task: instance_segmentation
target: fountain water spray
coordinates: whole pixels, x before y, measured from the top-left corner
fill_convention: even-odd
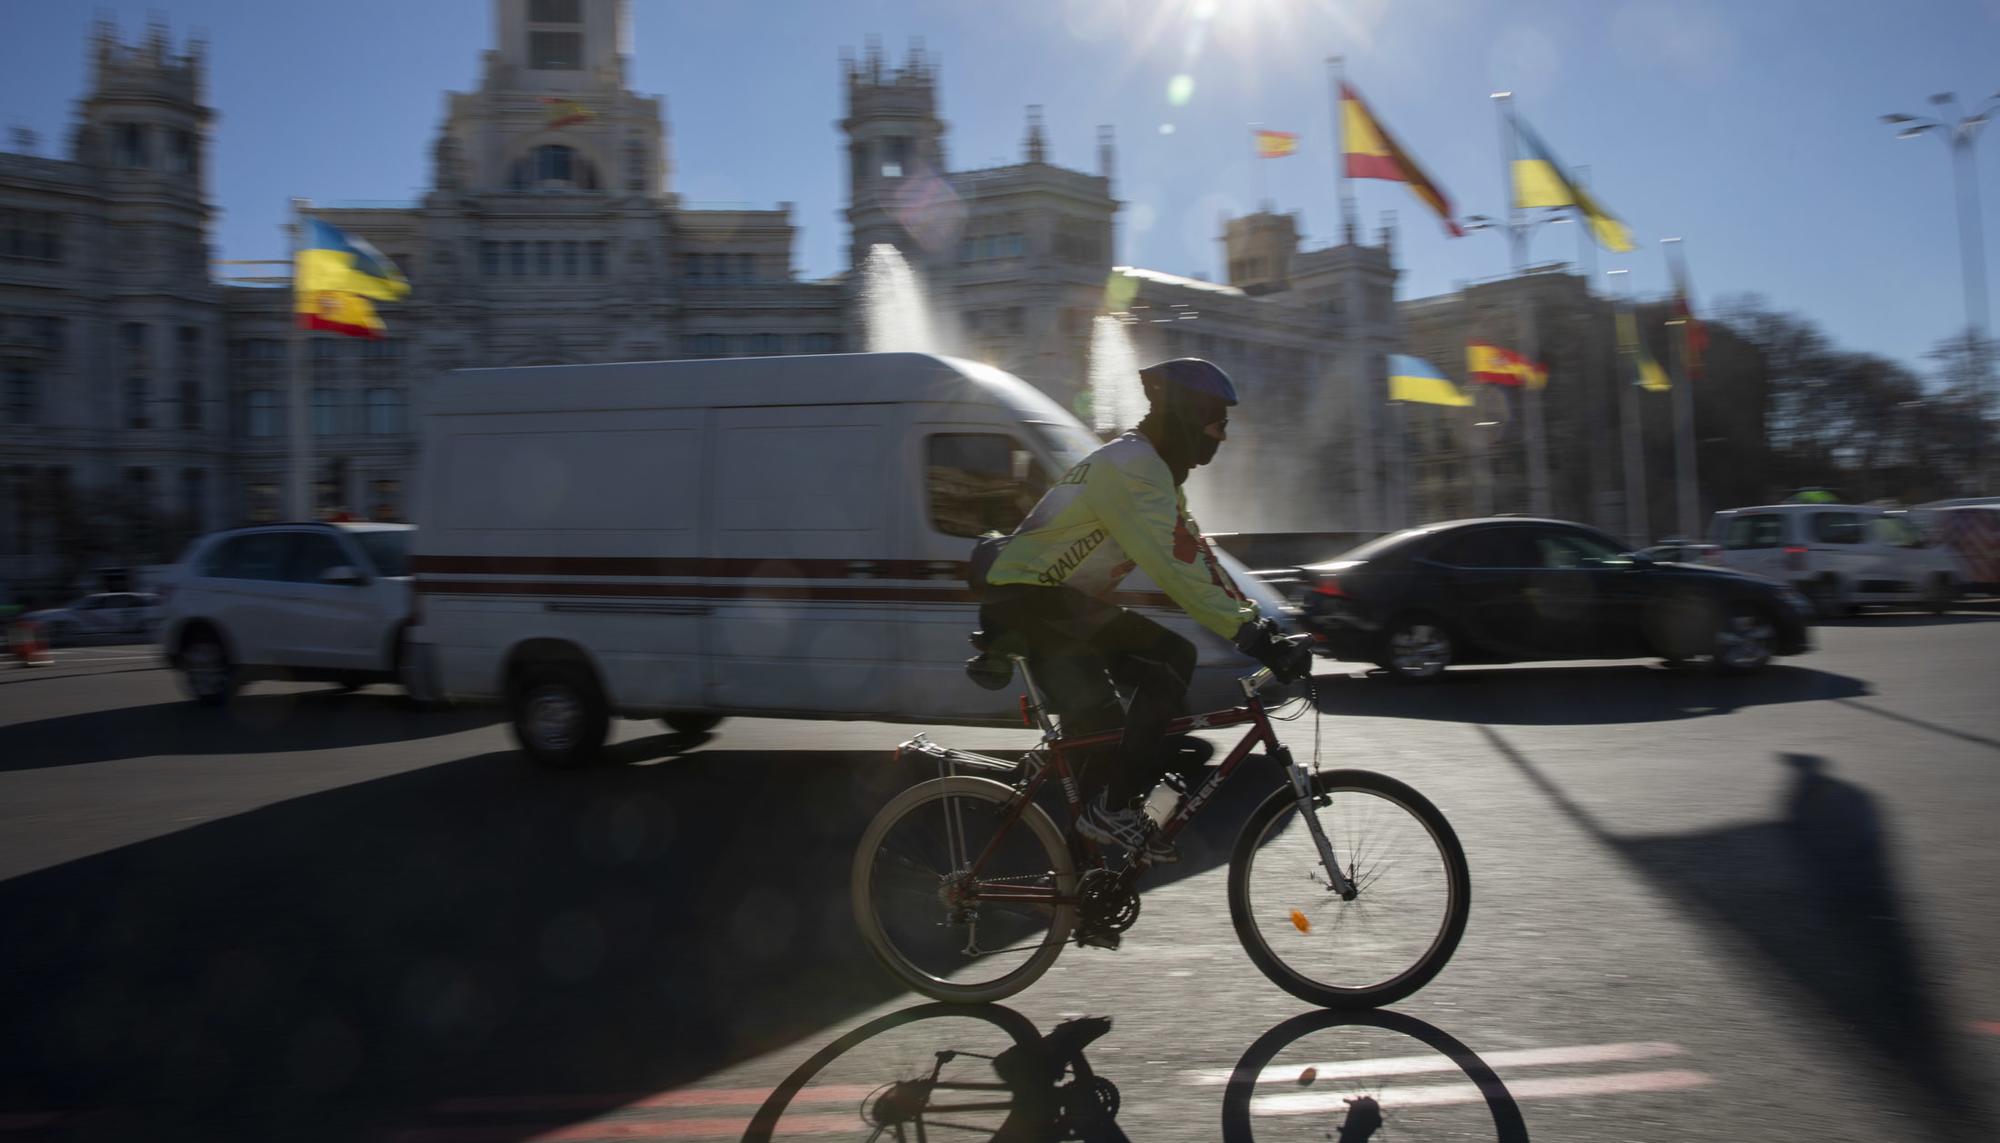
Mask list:
[[[864,267],[862,297],[865,322],[867,351],[872,352],[906,352],[939,353],[944,351],[935,332],[923,287],[915,272],[895,247],[887,244],[875,244],[871,248]]]
[[[1088,369],[1088,379],[1094,427],[1101,434],[1115,433],[1135,427],[1147,412],[1147,404],[1139,378],[1136,355],[1124,323],[1109,315],[1099,315],[1093,322]]]

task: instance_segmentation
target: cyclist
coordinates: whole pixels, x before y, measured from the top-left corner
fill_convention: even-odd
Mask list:
[[[981,621],[987,632],[1014,631],[1026,640],[1030,666],[1069,736],[1124,727],[1115,755],[1098,759],[1090,779],[1102,785],[1077,825],[1080,832],[1102,843],[1146,850],[1155,861],[1176,860],[1170,848],[1153,840],[1139,803],[1172,764],[1166,749],[1166,725],[1185,711],[1197,651],[1190,641],[1108,599],[1134,567],[1142,569],[1189,615],[1289,681],[1310,674],[1310,652],[1285,640],[1224,572],[1188,511],[1182,486],[1191,470],[1211,460],[1226,435],[1228,409],[1239,402],[1228,374],[1205,359],[1179,358],[1148,366],[1139,373],[1150,407],[1138,426],[1100,447],[1070,469],[1040,500],[1010,536],[976,555],[972,577],[983,603]],[[1131,691],[1129,709],[1121,711],[1115,683]],[[1188,744],[1197,763],[1205,757],[1205,744]]]

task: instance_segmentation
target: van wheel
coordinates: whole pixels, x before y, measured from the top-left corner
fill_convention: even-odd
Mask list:
[[[1731,606],[1721,616],[1715,630],[1712,661],[1718,673],[1734,675],[1754,673],[1770,664],[1776,640],[1776,628],[1764,610],[1750,604],[1740,603]]]
[[[1804,584],[1802,590],[1812,604],[1817,617],[1824,619],[1836,618],[1849,613],[1838,579],[1831,575],[1825,575]]]
[[[1399,681],[1426,681],[1440,676],[1453,660],[1453,641],[1440,621],[1430,614],[1413,612],[1397,617],[1385,631],[1378,664]]]
[[[679,734],[690,735],[703,733],[713,729],[723,721],[723,715],[702,712],[674,712],[662,717],[660,721],[669,729]]]
[[[538,763],[556,769],[575,769],[597,762],[607,735],[609,719],[605,700],[588,670],[572,663],[549,663],[527,667],[511,693],[513,733],[521,749]]]
[[[1934,615],[1943,615],[1949,610],[1956,596],[1956,592],[1951,577],[1941,573],[1933,576],[1931,587],[1926,596],[1926,608]]]
[[[211,633],[204,631],[191,636],[183,645],[180,655],[180,665],[184,687],[191,698],[203,705],[220,706],[227,702],[238,687],[239,675],[220,639]]]

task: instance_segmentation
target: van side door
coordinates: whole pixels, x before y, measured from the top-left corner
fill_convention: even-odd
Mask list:
[[[909,476],[905,483],[915,566],[906,569],[916,602],[909,608],[902,628],[905,664],[903,710],[911,716],[929,718],[1006,718],[1014,715],[1020,686],[990,692],[975,685],[964,675],[964,662],[975,654],[967,638],[979,625],[978,607],[964,581],[967,563],[977,537],[991,530],[1010,534],[1049,487],[1051,476],[1017,427],[991,423],[941,420],[920,422],[907,439],[904,456]]]
[[[894,582],[899,564],[897,444],[906,415],[902,406],[887,403],[716,409],[709,464],[713,511],[706,528],[705,563],[712,605],[707,674],[709,705],[726,710],[864,716],[895,713],[901,651],[898,633],[911,593]]]

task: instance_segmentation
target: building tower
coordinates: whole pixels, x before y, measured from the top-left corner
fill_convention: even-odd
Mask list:
[[[101,237],[93,254],[106,289],[98,326],[84,342],[96,359],[87,362],[85,375],[94,381],[93,421],[109,432],[98,471],[83,475],[83,483],[121,489],[134,519],[131,556],[161,555],[176,533],[213,527],[227,409],[219,370],[222,346],[219,301],[208,271],[210,206],[205,192],[207,137],[213,113],[203,102],[205,44],[191,38],[181,54],[171,52],[167,27],[155,21],[137,45],[121,43],[115,23],[100,19],[90,41],[94,73],[76,137],[76,160],[87,167],[102,196]]]
[[[936,117],[936,72],[919,41],[913,41],[903,68],[886,72],[880,42],[871,38],[859,63],[848,53],[842,58],[846,96],[846,117],[838,124],[848,141],[849,203],[846,215],[850,233],[849,268],[858,271],[872,246],[881,242],[897,247],[913,265],[938,263],[950,257],[958,236],[947,228],[925,224],[938,218],[937,201],[952,193],[943,176],[945,165],[942,143],[945,124]]]

